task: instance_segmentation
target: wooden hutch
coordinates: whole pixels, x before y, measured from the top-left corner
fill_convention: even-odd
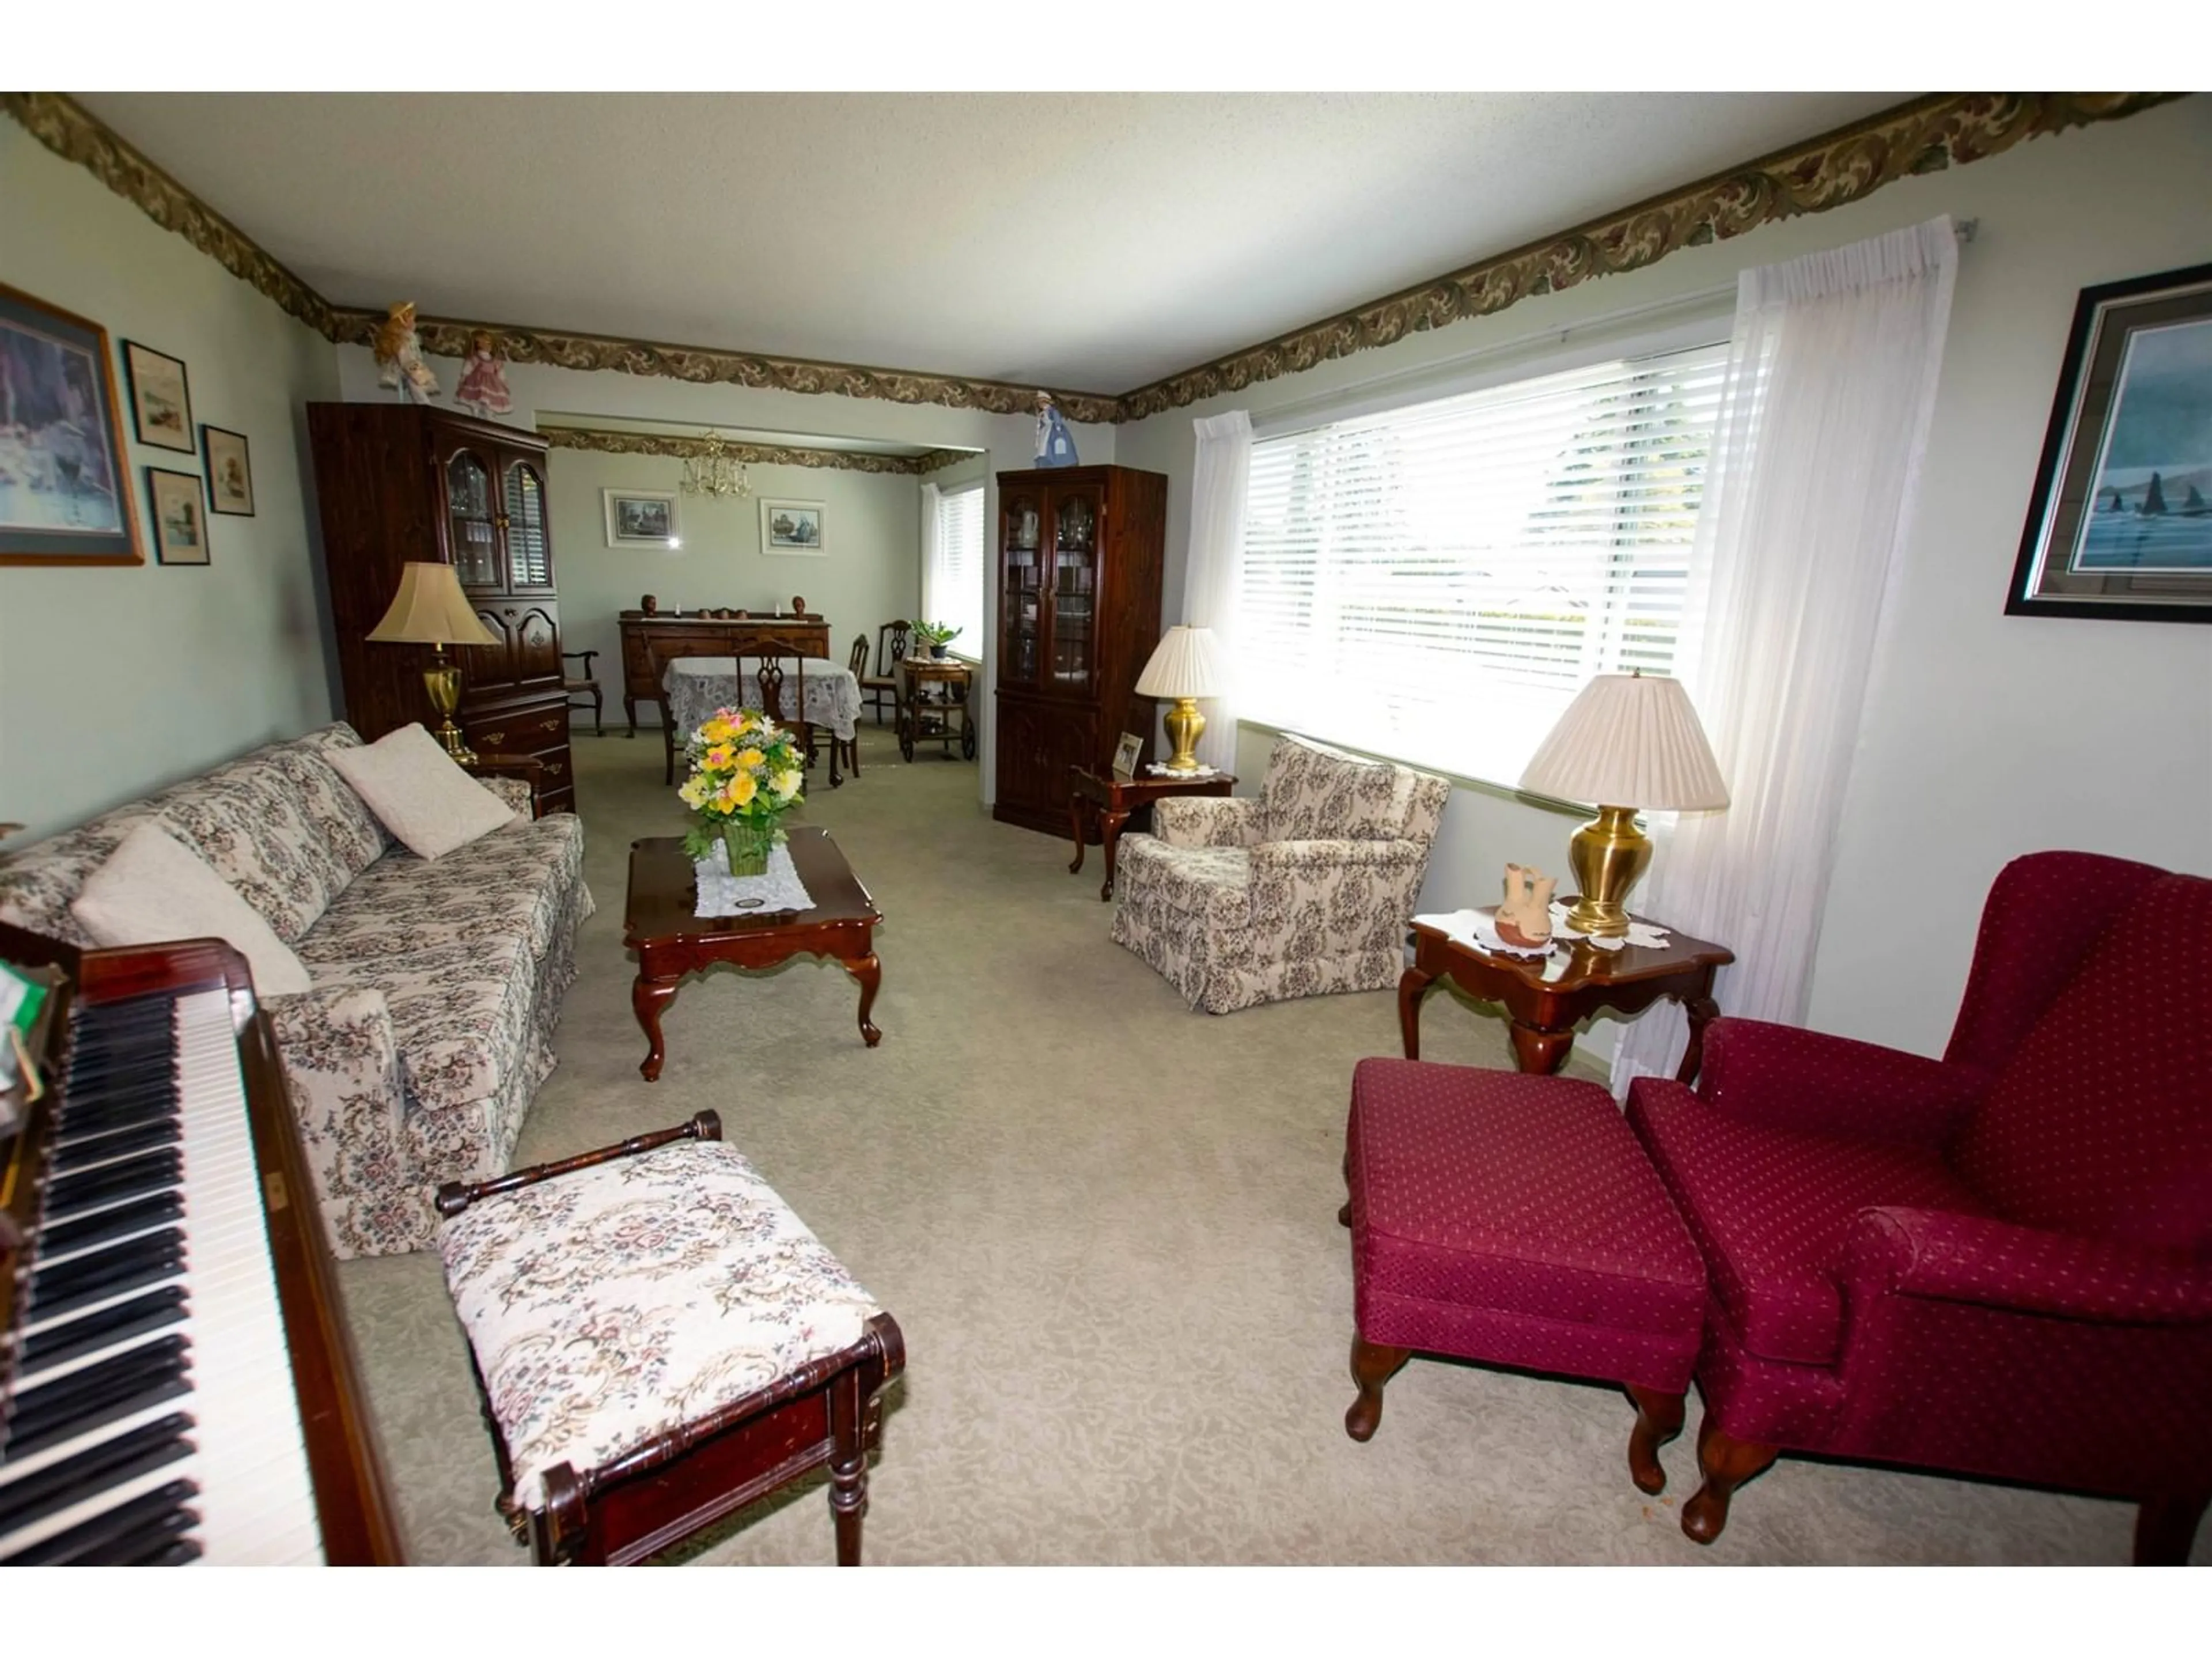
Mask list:
[[[1103,770],[1122,731],[1141,734],[1150,758],[1156,700],[1134,695],[1134,684],[1159,639],[1167,478],[1162,474],[1109,465],[1000,472],[998,552],[1001,578],[995,708],[996,818],[1056,836],[1066,834],[1072,765]]]
[[[328,586],[348,720],[369,741],[411,721],[435,726],[422,676],[432,647],[367,642],[366,637],[392,603],[404,562],[436,559],[453,565],[479,617],[501,642],[454,652],[465,679],[457,722],[478,753],[536,757],[540,811],[574,810],[574,787],[559,635],[556,569],[548,521],[545,440],[538,434],[424,406],[391,403],[310,403],[308,416]]]
[[[668,662],[680,656],[732,657],[754,653],[763,641],[771,641],[813,658],[830,658],[829,623],[822,614],[806,611],[797,595],[791,611],[757,615],[738,608],[660,611],[647,595],[638,610],[623,610],[618,616],[623,684],[623,703],[630,736],[636,736],[638,703],[657,706],[663,694],[662,676]]]

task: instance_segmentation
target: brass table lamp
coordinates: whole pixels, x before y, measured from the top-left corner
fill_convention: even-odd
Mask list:
[[[1174,750],[1165,766],[1170,773],[1191,774],[1200,769],[1194,748],[1206,723],[1196,707],[1196,699],[1222,695],[1224,678],[1210,629],[1176,625],[1168,630],[1148,661],[1133,688],[1137,696],[1172,698],[1174,706],[1164,719]]]
[[[409,562],[404,565],[398,591],[386,613],[365,638],[374,642],[429,643],[434,647],[434,662],[422,673],[433,708],[442,721],[436,734],[457,764],[471,764],[477,759],[453,720],[462,684],[461,669],[445,656],[447,645],[495,647],[501,642],[481,622],[459,586],[453,568],[440,562]]]
[[[1729,797],[1694,708],[1679,680],[1638,672],[1599,676],[1584,685],[1521,775],[1520,788],[1563,799],[1596,804],[1598,815],[1570,838],[1569,860],[1580,896],[1567,915],[1567,926],[1579,933],[1618,938],[1628,931],[1626,896],[1649,865],[1652,844],[1634,822],[1637,810],[1686,811],[1725,808]]]

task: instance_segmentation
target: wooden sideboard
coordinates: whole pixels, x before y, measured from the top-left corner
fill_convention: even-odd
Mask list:
[[[657,707],[663,694],[662,672],[672,659],[688,656],[737,656],[756,652],[770,641],[817,659],[831,656],[827,618],[818,613],[789,613],[770,616],[714,615],[705,612],[653,612],[629,609],[618,614],[623,674],[623,704],[631,738],[636,735],[638,702]]]

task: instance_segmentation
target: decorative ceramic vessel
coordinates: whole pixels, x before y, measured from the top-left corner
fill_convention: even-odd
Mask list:
[[[756,876],[766,873],[770,852],[780,836],[775,820],[738,817],[724,820],[722,836],[731,873],[734,876]]]

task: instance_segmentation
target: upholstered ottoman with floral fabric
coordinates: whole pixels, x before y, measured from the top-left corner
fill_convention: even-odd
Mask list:
[[[685,1125],[490,1182],[441,1190],[439,1244],[456,1310],[471,1348],[502,1480],[497,1505],[520,1538],[526,1526],[540,1564],[626,1565],[660,1552],[769,1492],[827,1464],[839,1565],[859,1564],[868,1451],[880,1440],[879,1392],[904,1366],[900,1330],[739,1153],[720,1143],[719,1119],[707,1111]]]
[[[1364,1443],[1379,1425],[1383,1384],[1416,1352],[1613,1382],[1624,1387],[1638,1409],[1628,1452],[1632,1480],[1647,1493],[1664,1487],[1656,1449],[1679,1432],[1703,1330],[1706,1279],[1696,1244],[1608,1092],[1578,1079],[1370,1057],[1356,1066],[1344,1164],[1350,1197],[1339,1218],[1352,1228],[1355,1323],[1351,1365],[1359,1394],[1345,1418],[1348,1433]]]

